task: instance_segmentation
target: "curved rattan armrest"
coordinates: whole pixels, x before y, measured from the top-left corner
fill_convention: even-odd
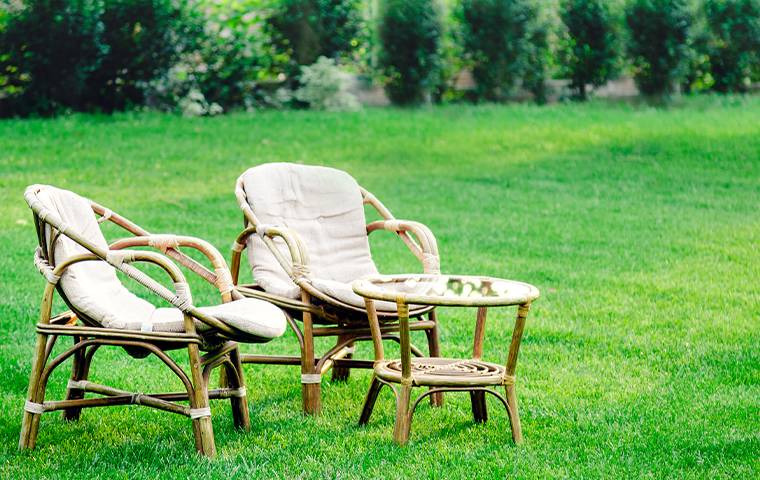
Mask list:
[[[421,223],[413,221],[393,219],[374,221],[367,225],[367,230],[368,234],[378,230],[383,230],[397,233],[402,239],[410,250],[421,261],[424,273],[440,273],[440,263],[437,242],[432,232],[428,227]],[[414,239],[409,237],[409,232],[413,235]]]
[[[95,253],[72,256],[52,269],[52,279],[60,278],[66,269],[73,264],[84,261],[104,261],[136,281],[184,313],[193,317],[213,328],[231,335],[236,334],[233,329],[214,317],[203,313],[193,306],[191,292],[184,275],[177,265],[168,258],[155,252],[136,251],[108,250],[103,257]],[[146,262],[154,264],[161,268],[168,274],[174,285],[175,291],[172,291],[145,273],[130,264],[135,262]],[[186,322],[185,327],[186,333],[195,334],[195,325],[191,322]]]
[[[197,250],[210,261],[214,271],[210,271],[185,255],[177,259],[182,264],[215,286],[220,292],[224,301],[229,301],[234,287],[228,266],[222,255],[215,247],[205,240],[196,237],[165,234],[152,234],[126,238],[118,240],[112,243],[109,248],[116,250],[133,247],[150,247],[155,248],[167,254],[172,251],[176,251],[180,247],[188,247]]]
[[[248,202],[243,179],[243,174],[236,180],[235,194],[244,216],[246,228],[238,237],[233,245],[232,266],[231,270],[233,281],[236,285],[238,279],[240,256],[248,238],[254,234],[259,236],[284,270],[297,285],[301,286],[301,284],[308,281],[309,258],[304,244],[296,232],[284,226],[267,225],[259,221]],[[274,242],[275,238],[282,238],[290,254],[290,259],[286,258]]]
[[[308,278],[309,258],[305,245],[297,233],[288,227],[269,225],[260,225],[256,227],[248,227],[238,236],[233,247],[233,263],[232,276],[236,282],[239,265],[239,254],[245,247],[246,242],[251,235],[258,235],[285,271],[295,283],[299,284]],[[290,259],[286,258],[274,242],[277,237],[284,241],[290,255]]]

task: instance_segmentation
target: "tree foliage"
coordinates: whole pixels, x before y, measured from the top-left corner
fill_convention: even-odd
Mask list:
[[[578,98],[585,100],[587,96],[587,84],[596,87],[604,84],[615,75],[618,58],[618,42],[613,20],[607,3],[602,0],[563,0],[560,5],[560,18],[565,28],[561,39],[559,56],[563,71],[569,78]]]

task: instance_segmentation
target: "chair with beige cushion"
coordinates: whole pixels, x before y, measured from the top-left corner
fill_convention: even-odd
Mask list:
[[[304,412],[317,414],[321,408],[320,387],[322,375],[332,368],[333,379],[346,379],[350,368],[372,368],[372,361],[352,359],[354,342],[371,339],[364,300],[351,290],[352,281],[379,273],[370,252],[369,233],[383,229],[398,235],[420,262],[425,273],[439,273],[439,259],[436,241],[429,229],[420,223],[395,219],[386,207],[345,172],[331,168],[284,163],[258,165],[246,171],[237,180],[236,195],[244,216],[244,229],[234,242],[231,266],[232,275],[238,291],[247,297],[265,299],[290,312],[289,322],[298,340],[301,353],[300,357],[242,354],[242,363],[283,364],[300,365]],[[430,357],[439,353],[435,314],[432,308],[411,306],[411,329],[426,332]],[[384,338],[398,341],[397,306],[391,302],[377,302],[378,316],[382,324]],[[242,252],[246,248],[254,283],[237,285]],[[335,337],[336,343],[322,355],[315,354],[314,337]],[[364,205],[372,206],[384,220],[366,223]],[[440,404],[440,396],[433,401]]]
[[[35,264],[47,281],[38,324],[35,351],[19,446],[23,449],[35,446],[40,417],[43,412],[62,410],[64,419],[78,420],[82,408],[101,406],[139,404],[183,415],[191,418],[197,451],[208,456],[216,454],[208,399],[231,399],[234,425],[247,431],[250,422],[237,342],[263,343],[282,335],[286,328],[286,314],[271,303],[242,297],[234,290],[226,263],[219,253],[205,241],[190,237],[167,235],[153,235],[121,216],[72,192],[44,185],[34,185],[27,188],[24,197],[33,211],[39,244],[35,256]],[[103,346],[121,347],[136,359],[154,354],[180,379],[185,391],[147,394],[132,392],[89,381],[88,376],[94,353]],[[194,302],[184,274],[169,257],[200,275],[220,289],[223,304],[198,308]],[[45,391],[50,374],[68,358],[74,358],[65,401],[45,401]],[[117,270],[134,280],[168,306],[158,307],[129,291],[116,275]],[[112,222],[136,236],[108,244],[98,224],[104,221]],[[172,285],[171,289],[135,267],[136,262],[160,266]],[[208,376],[215,367],[222,367],[228,380],[228,387],[208,390]],[[189,374],[165,352],[176,349],[187,349],[189,357]],[[208,258],[214,269],[209,269],[179,251],[185,247],[196,249]],[[74,345],[51,359],[54,345],[59,337],[71,337]],[[71,310],[52,317],[53,299],[56,291]],[[124,248],[154,247],[164,253]],[[87,393],[98,395],[85,398]]]

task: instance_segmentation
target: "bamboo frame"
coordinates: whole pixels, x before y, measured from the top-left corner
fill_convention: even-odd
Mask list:
[[[425,397],[439,395],[445,392],[469,392],[473,416],[476,423],[487,422],[486,394],[495,396],[506,409],[509,417],[513,441],[517,444],[523,442],[515,389],[515,373],[520,345],[531,302],[538,298],[540,292],[534,287],[524,283],[498,280],[485,277],[442,276],[438,277],[426,276],[430,279],[463,279],[474,283],[499,281],[519,288],[523,295],[513,294],[470,297],[466,296],[408,293],[388,288],[380,288],[376,285],[397,280],[407,280],[412,276],[387,276],[356,281],[353,285],[354,292],[364,297],[373,339],[375,359],[372,379],[359,420],[360,426],[368,423],[378,396],[383,386],[389,386],[394,393],[396,400],[396,417],[394,427],[394,440],[401,445],[408,443],[414,411]],[[442,305],[477,308],[471,359],[419,358],[413,360],[409,334],[409,303],[435,306]],[[506,362],[503,366],[482,361],[488,307],[517,305],[517,314]],[[386,360],[380,333],[380,324],[374,301],[395,298],[400,325],[400,360]],[[430,388],[412,401],[412,390],[417,386]],[[506,390],[504,397],[493,388],[502,387]]]
[[[188,287],[185,299],[179,291],[173,292],[134,267],[133,263],[146,262],[158,265],[176,285],[186,285],[186,279],[171,257],[218,288],[224,303],[241,297],[235,292],[226,262],[215,248],[203,240],[181,236],[153,235],[125,218],[91,201],[92,212],[101,216],[100,221],[111,221],[137,237],[116,241],[106,250],[94,245],[64,223],[57,213],[48,209],[37,196],[47,187],[35,184],[26,189],[25,198],[32,210],[39,243],[35,262],[47,281],[42,299],[35,350],[19,442],[19,449],[32,449],[36,444],[41,414],[62,409],[64,420],[79,420],[82,408],[136,404],[191,417],[197,452],[213,458],[216,452],[209,403],[209,399],[230,399],[234,426],[247,431],[251,428],[240,354],[236,340],[260,342],[269,340],[246,334],[199,310],[191,304]],[[86,261],[106,262],[183,311],[184,332],[145,332],[105,328],[73,306],[57,282],[69,266]],[[123,348],[136,359],[152,355],[160,359],[182,382],[186,392],[144,394],[127,391],[87,381],[94,354],[103,346]],[[72,369],[65,400],[45,401],[45,393],[48,380],[52,372],[71,357]],[[64,235],[87,249],[90,253],[73,256],[56,265],[52,250],[59,235]],[[220,367],[226,374],[228,386],[209,391],[208,380],[211,371]],[[211,263],[213,272],[178,250],[181,246],[199,250]],[[188,374],[166,352],[174,349],[187,349],[190,366]],[[71,337],[74,345],[51,360],[52,351],[58,337]],[[56,291],[72,310],[52,317],[53,299]],[[156,247],[166,255],[144,250],[113,253],[134,246]],[[210,329],[201,333],[196,330],[195,320],[208,324]],[[85,398],[87,393],[100,395],[94,398]]]
[[[369,335],[366,310],[331,297],[312,286],[309,276],[309,257],[307,249],[297,233],[286,227],[265,225],[257,219],[249,203],[241,176],[236,183],[235,194],[243,214],[244,228],[233,244],[230,264],[233,283],[243,296],[267,300],[289,312],[296,321],[289,322],[301,350],[301,357],[249,355],[243,353],[241,362],[255,364],[296,364],[301,365],[303,406],[303,413],[317,415],[321,410],[320,384],[322,376],[332,368],[332,380],[348,380],[351,368],[372,368],[371,361],[353,359],[352,348],[356,342],[372,339]],[[421,262],[424,273],[440,273],[439,253],[436,240],[430,229],[421,223],[396,219],[387,207],[366,189],[359,186],[364,204],[373,207],[384,220],[370,222],[367,226],[367,234],[381,230],[396,233],[414,256]],[[255,284],[238,284],[242,253],[247,247],[247,241],[251,235],[259,235],[268,249],[292,280],[301,290],[300,300],[269,294]],[[432,307],[413,308],[409,315],[413,320],[410,330],[425,332],[430,357],[439,355],[438,331],[435,313]],[[398,342],[399,323],[395,312],[381,312],[383,339]],[[336,345],[319,356],[314,350],[314,337],[329,336],[336,338]],[[286,258],[273,242],[277,237],[284,241],[290,258]],[[439,394],[430,399],[434,405],[442,405],[443,397]],[[342,347],[348,347],[348,353]]]

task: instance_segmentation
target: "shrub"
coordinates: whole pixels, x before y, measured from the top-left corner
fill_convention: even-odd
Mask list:
[[[704,6],[710,33],[707,49],[711,74],[714,81],[713,88],[719,92],[742,91],[746,90],[753,72],[752,67],[756,68],[760,62],[760,0],[706,0]]]
[[[692,26],[690,32],[690,41],[691,53],[687,62],[685,75],[681,83],[681,91],[685,93],[692,93],[705,91],[712,88],[714,81],[710,72],[708,48],[711,40],[711,34],[708,27],[704,13],[704,8],[695,9]]]
[[[215,2],[208,0],[205,18],[206,28],[199,50],[195,55],[196,63],[190,62],[189,70],[208,101],[219,103],[226,109],[241,106],[252,107],[265,102],[265,94],[261,89],[261,83],[275,80],[289,60],[288,56],[277,51],[266,28],[266,19],[269,14],[266,0],[247,0],[235,2]]]
[[[690,45],[690,28],[692,21],[692,15],[689,9],[689,0],[632,0],[626,10],[626,22],[630,31],[628,50],[633,67],[634,78],[639,89],[644,95],[667,95],[682,81],[686,73],[691,54]]]
[[[439,50],[439,66],[431,97],[434,102],[454,102],[462,100],[468,96],[468,90],[456,87],[460,77],[466,67],[461,40],[461,25],[456,9],[445,9],[443,13],[443,24],[447,26],[441,36]]]
[[[362,21],[359,8],[361,0],[280,0],[279,6],[268,20],[280,49],[287,52],[298,65],[311,65],[321,56],[336,58],[350,52],[358,45]]]
[[[209,104],[202,92],[196,89],[192,89],[184,97],[179,100],[178,106],[183,115],[192,117],[195,116],[214,116],[223,113],[223,109],[219,104],[215,103]]]
[[[378,29],[380,48],[378,59],[379,67],[385,78],[385,88],[390,99],[394,104],[407,105],[429,101],[431,93],[439,78],[442,26],[440,8],[436,0],[384,0],[381,5]]]
[[[0,58],[0,70],[6,75],[0,79],[3,93],[1,112],[6,115],[53,114],[61,110],[101,110],[110,111],[144,103],[144,83],[168,70],[195,34],[183,3],[170,0],[112,0],[105,2],[93,0],[28,0],[25,6],[6,18],[5,27],[0,33],[0,44],[3,48]]]
[[[357,110],[360,106],[355,96],[347,91],[346,78],[337,65],[335,60],[321,57],[313,65],[301,67],[300,86],[295,92],[295,98],[300,101],[306,103],[313,109],[334,111],[349,110]]]
[[[571,86],[580,100],[587,99],[587,84],[596,87],[603,85],[614,75],[617,62],[617,45],[615,27],[606,2],[602,0],[562,0],[560,7],[560,18],[565,28],[564,34],[561,39],[559,56],[563,69],[563,73],[571,79]]]
[[[526,87],[542,95],[545,72],[548,40],[548,25],[542,21],[536,3],[530,0],[463,0],[460,9],[460,15],[462,26],[463,46],[471,64],[473,76],[477,84],[476,91],[477,98],[492,101],[504,101],[511,94],[518,80],[523,80]]]
[[[319,7],[322,34],[321,39],[322,55],[333,58],[352,52],[362,40],[363,20],[360,9],[362,0],[319,0]]]
[[[0,116],[37,114],[50,115],[64,109],[82,109],[87,77],[98,68],[100,60],[108,48],[102,43],[103,27],[100,18],[102,11],[100,3],[94,0],[28,0],[24,7],[9,13],[4,20],[4,28],[0,33],[0,71],[3,75],[0,79]]]
[[[522,77],[522,87],[533,94],[534,101],[539,104],[544,104],[547,99],[547,93],[546,82],[549,65],[552,59],[549,44],[549,38],[551,30],[551,24],[539,16],[532,23],[528,39],[529,48],[525,51],[526,61],[525,68]]]
[[[107,111],[118,110],[144,103],[145,83],[165,73],[178,60],[181,53],[193,47],[202,30],[202,24],[190,15],[185,3],[168,0],[109,0],[104,3],[104,9],[100,20],[103,26],[102,43],[108,47],[94,70],[87,76],[84,103],[91,108],[99,108]]]
[[[197,38],[193,49],[184,53],[179,61],[164,75],[150,82],[150,104],[155,107],[171,109],[178,105],[185,114],[202,113],[214,113],[199,106],[216,104],[225,110],[242,107],[251,108],[271,103],[267,90],[263,88],[263,84],[274,83],[288,61],[290,57],[276,51],[266,27],[266,20],[270,14],[267,0],[240,0],[236,2],[220,2],[213,0],[203,0],[198,3],[204,31]]]

